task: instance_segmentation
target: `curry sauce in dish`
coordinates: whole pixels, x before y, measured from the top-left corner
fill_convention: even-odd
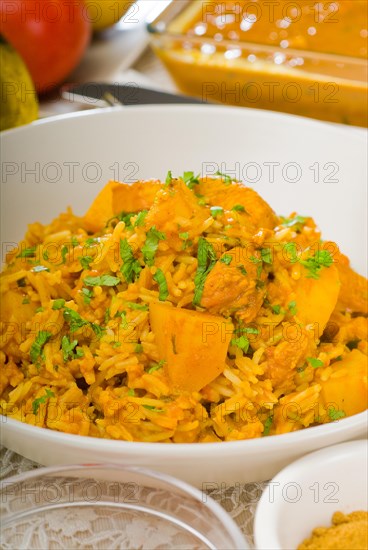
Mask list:
[[[349,261],[333,242],[321,240],[321,233],[311,217],[294,213],[286,217],[277,215],[255,191],[225,174],[202,178],[189,171],[176,178],[169,171],[165,181],[139,181],[131,185],[111,181],[102,189],[83,217],[76,217],[70,209],[46,225],[32,222],[23,241],[9,253],[0,280],[1,304],[0,405],[3,415],[37,426],[74,434],[130,441],[177,443],[214,442],[250,439],[286,433],[340,420],[367,409],[367,281],[350,267]]]
[[[367,127],[367,39],[368,35],[367,8],[365,0],[344,0],[332,2],[314,2],[310,0],[300,0],[294,3],[259,0],[215,1],[196,0],[189,2],[174,2],[150,26],[153,47],[168,69],[181,90],[209,101],[280,111],[326,120]]]

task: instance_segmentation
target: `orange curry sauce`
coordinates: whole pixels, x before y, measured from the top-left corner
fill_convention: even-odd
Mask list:
[[[172,38],[170,43],[154,43],[155,50],[169,69],[178,86],[186,93],[198,96],[205,100],[286,112],[326,120],[367,127],[367,49],[368,25],[367,20],[368,0],[317,1],[313,0],[245,0],[227,1],[194,0],[169,24],[168,30]]]

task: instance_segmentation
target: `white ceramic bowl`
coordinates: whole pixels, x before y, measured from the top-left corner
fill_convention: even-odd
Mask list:
[[[266,488],[257,507],[254,526],[256,548],[260,550],[295,550],[304,539],[308,538],[315,527],[331,525],[331,517],[335,511],[350,513],[357,510],[368,510],[367,443],[364,439],[332,446],[310,454],[289,465],[274,478]]]
[[[3,255],[23,237],[27,223],[38,220],[47,223],[70,204],[77,214],[83,214],[98,191],[111,178],[128,181],[154,177],[165,178],[169,168],[176,176],[187,170],[209,174],[220,170],[248,182],[281,214],[289,215],[292,211],[315,216],[327,239],[335,239],[352,259],[354,266],[363,273],[366,266],[366,211],[367,147],[365,131],[321,123],[305,119],[261,111],[213,106],[146,106],[110,109],[51,119],[3,133],[1,137],[2,169],[2,201],[1,224]],[[2,423],[2,443],[11,449],[44,465],[81,463],[90,460],[148,467],[179,477],[202,488],[207,486],[269,479],[288,463],[305,454],[319,448],[363,436],[367,423],[366,412],[334,423],[289,434],[252,440],[225,443],[162,445],[97,439],[66,434],[38,428],[5,418]]]

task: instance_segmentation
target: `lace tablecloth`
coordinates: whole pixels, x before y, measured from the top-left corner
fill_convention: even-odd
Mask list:
[[[250,547],[253,547],[253,525],[254,515],[256,507],[266,483],[251,483],[247,484],[237,484],[233,486],[227,486],[225,490],[220,488],[207,492],[211,497],[224,507],[224,508],[239,526],[249,543]],[[1,469],[1,479],[3,480],[20,473],[40,467],[40,465],[25,458],[3,447],[0,447]]]

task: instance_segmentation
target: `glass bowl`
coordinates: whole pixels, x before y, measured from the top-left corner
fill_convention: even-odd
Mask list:
[[[223,30],[214,35],[209,33],[206,22],[219,6],[223,9],[238,8],[237,13],[226,12],[218,17],[244,17],[240,23],[240,28],[244,21],[250,25],[255,14],[247,15],[246,10],[258,8],[260,21],[268,16],[266,11],[259,11],[262,6],[259,2],[215,2],[211,0],[182,0],[178,2],[171,1],[165,10],[147,23],[153,50],[165,65],[179,89],[183,92],[206,101],[272,110],[335,122],[365,127],[368,123],[367,80],[367,63],[365,57],[351,56],[351,48],[346,51],[350,54],[346,55],[288,47],[288,40],[282,40],[277,46],[259,38],[248,41],[243,40],[245,33],[241,36],[234,31],[230,40]],[[328,36],[333,36],[331,29],[337,34],[347,30],[348,24],[338,26],[330,24],[311,27],[307,30],[322,34],[327,28]],[[335,42],[340,45],[337,51],[344,51],[343,47],[349,40],[343,36]],[[196,16],[202,23],[195,26],[191,31],[187,30],[190,21],[194,21]],[[296,9],[306,4],[300,1],[286,4]],[[271,30],[282,24],[290,24],[286,18],[280,22],[276,21]],[[280,13],[285,13],[285,6],[276,1]],[[364,20],[361,20],[361,33],[367,33]],[[346,16],[337,14],[336,22]],[[268,7],[272,2],[265,2]],[[275,9],[275,19],[278,13]]]
[[[223,508],[204,493],[181,481],[163,474],[134,467],[123,467],[111,464],[85,464],[41,468],[3,480],[1,486],[1,510],[2,522],[1,548],[53,549],[61,548],[106,549],[206,549],[245,549],[249,547],[239,529]]]

